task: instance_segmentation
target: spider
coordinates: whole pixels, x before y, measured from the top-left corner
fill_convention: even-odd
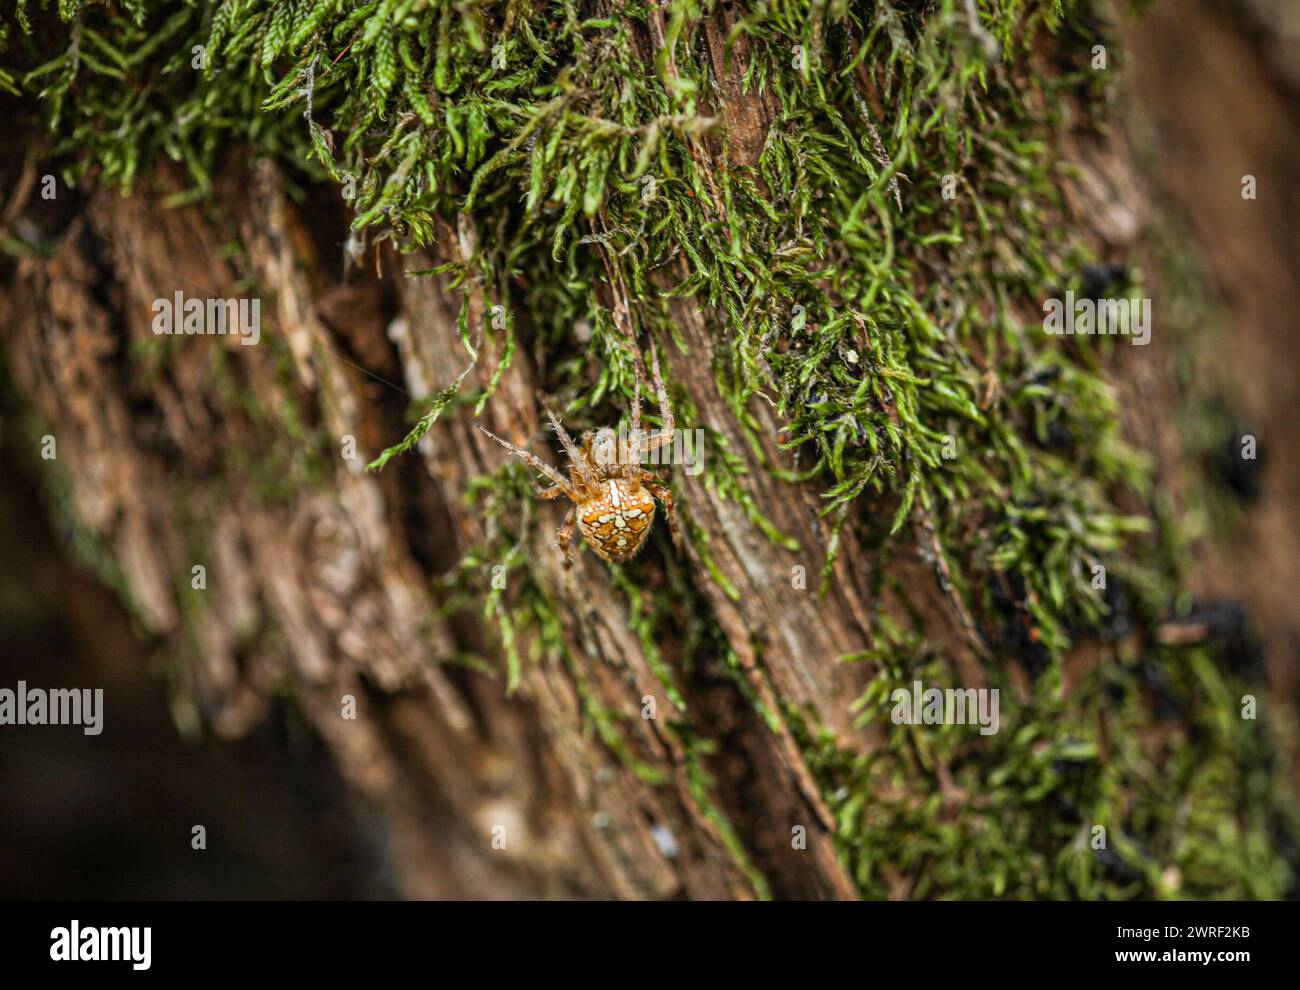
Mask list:
[[[582,434],[582,447],[576,446],[550,408],[542,405],[570,460],[568,479],[534,454],[504,440],[480,425],[479,429],[554,483],[551,487],[537,490],[540,498],[553,499],[564,496],[573,502],[556,536],[567,572],[573,565],[571,543],[575,521],[588,544],[601,559],[611,564],[631,560],[645,544],[654,520],[656,498],[662,502],[675,546],[681,546],[672,492],[660,477],[640,467],[642,455],[671,443],[673,432],[673,418],[660,372],[657,354],[652,344],[652,367],[658,402],[663,418],[663,429],[653,436],[641,432],[640,403],[642,381],[640,356],[634,362],[635,381],[630,433],[621,441],[615,429],[606,427]]]

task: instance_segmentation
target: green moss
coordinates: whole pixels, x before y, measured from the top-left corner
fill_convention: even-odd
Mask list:
[[[945,683],[944,665],[913,639],[914,663],[900,667],[887,660],[858,704],[861,724],[886,723],[881,747],[867,754],[853,754],[803,713],[786,711],[835,815],[838,841],[864,894],[884,898],[901,876],[913,897],[968,898],[1282,898],[1295,878],[1274,848],[1277,833],[1295,829],[1296,820],[1283,770],[1265,770],[1264,752],[1287,743],[1275,730],[1235,716],[1240,684],[1229,690],[1202,649],[1156,658],[1131,668],[1098,667],[1065,699],[1040,687],[1024,705],[1002,684],[1001,732],[984,738],[970,728],[889,726],[890,692],[918,678],[928,683]],[[1148,664],[1168,677],[1166,704],[1177,706],[1180,720],[1154,717],[1135,676]],[[1105,850],[1094,849],[1097,825],[1105,828]]]

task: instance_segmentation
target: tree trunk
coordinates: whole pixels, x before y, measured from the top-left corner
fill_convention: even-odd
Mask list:
[[[1023,19],[970,21],[965,4],[811,6],[792,21],[743,4],[667,5],[627,18],[616,3],[580,4],[590,58],[571,52],[571,27],[522,5],[438,6],[368,32],[393,4],[335,34],[352,4],[298,3],[287,28],[257,2],[216,7],[261,40],[248,103],[217,85],[245,69],[209,12],[184,26],[220,67],[208,84],[240,122],[210,153],[208,189],[150,144],[128,197],[103,143],[89,175],[58,139],[84,135],[102,78],[82,64],[51,138],[34,129],[39,78],[15,98],[25,126],[6,167],[5,232],[21,248],[3,270],[4,360],[24,409],[31,461],[72,544],[120,597],[168,677],[178,729],[238,739],[283,705],[299,714],[330,750],[344,779],[376,809],[400,892],[411,897],[819,898],[959,896],[1282,895],[1295,822],[1293,747],[1272,734],[1290,705],[1297,613],[1272,590],[1252,628],[1270,657],[1271,695],[1258,670],[1238,669],[1205,610],[1177,605],[1182,588],[1255,600],[1229,527],[1196,543],[1201,560],[1238,568],[1236,586],[1190,577],[1178,527],[1189,507],[1235,502],[1210,480],[1178,421],[1209,401],[1179,374],[1190,338],[1159,316],[1150,349],[1057,344],[1038,330],[1042,300],[1064,290],[1076,254],[1145,270],[1157,311],[1182,290],[1155,234],[1139,139],[1098,125],[1108,107],[1088,60],[1100,26],[1082,9],[1058,29],[1037,5]],[[567,576],[553,536],[563,510],[532,495],[526,473],[477,424],[561,467],[538,397],[576,428],[608,425],[625,414],[633,346],[646,355],[656,339],[679,428],[704,431],[703,468],[666,466],[684,521],[679,551],[661,519],[637,560],[612,567],[581,548]],[[374,166],[389,134],[374,119],[353,125],[336,97],[265,111],[273,77],[294,74],[307,93],[329,66],[362,90],[409,39],[414,61],[380,89],[394,136],[496,113],[483,151],[442,172],[449,151],[432,143],[346,200],[348,137]],[[609,127],[664,133],[647,169],[611,154],[607,187],[528,197],[535,150],[551,140],[571,154],[572,130],[627,108],[602,65],[644,66],[631,109]],[[545,80],[570,71],[567,135],[510,89],[524,113],[500,109],[480,75],[443,83],[436,49],[470,52],[474,26],[505,49]],[[1002,692],[1004,728],[995,736],[894,723],[890,697],[913,682]],[[262,339],[155,334],[155,299],[259,298]],[[123,53],[140,44],[121,14],[87,4],[70,26],[47,14],[8,42],[26,72],[95,31]],[[383,205],[389,227],[355,220],[428,158],[447,190]],[[1152,454],[1150,465],[1132,468],[1088,430],[1113,412],[1123,441]],[[1274,453],[1261,533],[1294,522]],[[543,50],[572,53],[572,65],[532,63],[519,37],[526,22]],[[1221,793],[1222,776],[1265,765],[1267,786]],[[1265,733],[1238,717],[1243,692],[1269,699]],[[874,385],[847,421],[825,413],[861,380]],[[413,449],[365,469],[433,408]],[[1091,596],[1088,565],[1105,550],[1110,592]],[[943,185],[956,160],[969,165],[957,178],[954,239]],[[1266,552],[1280,574],[1297,559],[1280,539]],[[128,88],[170,52],[129,62]],[[1277,405],[1252,410],[1266,448]],[[698,221],[700,243],[652,224]],[[1244,333],[1267,352],[1267,321],[1250,318]],[[983,65],[985,94],[952,65]],[[1206,854],[1225,827],[1242,849]],[[870,190],[855,231],[843,206]],[[857,169],[840,177],[817,171],[825,158]],[[148,102],[181,106],[151,79]]]

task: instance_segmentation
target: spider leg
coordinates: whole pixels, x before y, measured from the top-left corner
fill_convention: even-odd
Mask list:
[[[573,567],[573,558],[571,542],[575,524],[577,505],[570,507],[564,521],[557,532],[557,543],[562,552],[564,569],[567,573]]]
[[[665,446],[672,443],[674,432],[674,418],[660,370],[656,347],[652,340],[651,345],[652,369],[653,377],[656,388],[657,400],[663,420],[662,428],[655,436],[647,438],[644,442],[643,450],[648,452]]]
[[[563,493],[571,497],[575,494],[571,486],[560,473],[533,454],[508,442],[480,425],[476,424],[479,429],[513,454],[519,457],[562,489]]]
[[[582,501],[591,494],[591,488],[587,474],[580,470],[579,465],[571,463],[568,471],[570,478],[570,484],[574,491],[578,493],[580,497],[576,501]]]
[[[558,498],[570,494],[566,487],[557,484],[546,489],[538,488],[536,493],[539,498],[549,500]]]
[[[671,489],[656,475],[642,471],[640,477],[640,483],[652,496],[662,502],[672,538],[675,546],[680,549],[681,541],[674,499]]]
[[[598,485],[598,478],[587,478],[584,469],[586,462],[581,451],[573,441],[559,420],[548,406],[543,402],[543,409],[560,440],[566,454],[573,465],[577,465],[580,476],[593,485]]]
[[[634,352],[633,368],[634,376],[634,388],[633,399],[630,414],[631,421],[629,434],[627,440],[626,450],[620,450],[620,457],[629,451],[639,453],[641,448],[641,410],[642,368],[643,362],[639,352]]]

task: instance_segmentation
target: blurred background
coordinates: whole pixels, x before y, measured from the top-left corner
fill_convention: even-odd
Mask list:
[[[33,687],[103,686],[106,717],[102,735],[87,737],[78,725],[0,729],[0,896],[19,899],[280,898],[358,898],[394,896],[379,843],[384,833],[367,820],[367,807],[346,790],[319,743],[282,708],[244,739],[223,742],[209,736],[186,743],[171,716],[167,684],[113,592],[60,552],[67,539],[52,532],[34,479],[7,469],[0,476],[0,682],[12,690],[20,678]],[[29,462],[27,456],[11,449],[12,429],[0,435],[0,457],[7,466]],[[203,853],[192,851],[189,836],[194,824],[206,826],[209,841]],[[5,405],[3,423],[9,423],[15,410]]]

